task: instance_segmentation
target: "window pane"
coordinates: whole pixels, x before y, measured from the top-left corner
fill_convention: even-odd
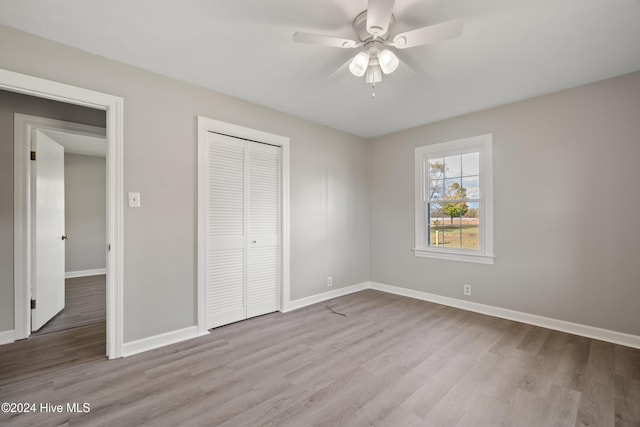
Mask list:
[[[429,223],[428,244],[431,247],[459,248],[474,250],[479,250],[479,227],[480,223],[478,202],[472,202],[468,203],[432,203],[428,204]]]
[[[442,158],[436,159],[429,159],[428,164],[429,168],[428,172],[430,180],[442,179],[444,176],[444,162]]]
[[[466,176],[479,175],[479,153],[470,153],[462,155],[462,176]]]
[[[431,180],[429,184],[429,192],[427,195],[427,200],[438,200],[444,198],[444,191],[443,186],[445,181],[441,179],[439,180]]]
[[[462,198],[461,197],[463,193],[461,189],[460,178],[454,178],[450,179],[444,179],[445,191],[445,198],[454,199]]]
[[[473,177],[462,177],[462,187],[464,188],[465,198],[476,199],[480,198],[479,189],[479,179],[478,175]]]
[[[479,202],[472,202],[467,204],[466,211],[463,215],[461,228],[462,236],[462,248],[467,249],[479,250],[480,247],[479,242],[479,228],[480,224],[479,209]]]
[[[428,188],[428,194],[426,194],[427,200],[436,199],[440,199],[444,197],[443,189],[444,165],[442,157],[435,159],[429,159],[428,162],[429,171]]]
[[[429,238],[428,245],[435,247],[437,246],[442,247],[443,245],[443,217],[442,206],[437,203],[431,203],[428,208],[429,218]]]
[[[444,225],[444,246],[451,248],[461,248],[461,222],[460,218],[461,214],[461,203],[445,203],[442,210],[445,216]]]
[[[444,157],[444,163],[445,177],[460,177],[462,173],[461,170],[461,156],[457,155],[458,156]]]

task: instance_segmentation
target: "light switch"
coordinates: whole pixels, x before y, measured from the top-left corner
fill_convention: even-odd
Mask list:
[[[128,203],[129,207],[139,207],[141,206],[140,199],[140,193],[138,192],[129,192],[128,195]]]

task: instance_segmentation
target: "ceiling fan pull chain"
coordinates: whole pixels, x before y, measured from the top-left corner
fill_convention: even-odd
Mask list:
[[[373,83],[372,86],[372,99],[375,99],[376,95],[375,94],[375,83]]]

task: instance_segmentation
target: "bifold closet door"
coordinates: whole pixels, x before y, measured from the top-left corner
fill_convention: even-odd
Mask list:
[[[207,329],[279,310],[280,305],[281,270],[281,148],[213,133],[209,133],[207,141],[207,218],[206,222],[207,238],[206,285],[207,311]]]
[[[279,310],[281,275],[280,270],[281,262],[281,148],[269,145],[247,142],[248,168],[248,216],[247,220],[248,232],[247,261],[247,317],[253,317]]]
[[[245,243],[246,239],[245,226],[245,146],[244,141],[218,134],[208,133],[207,166],[208,171],[207,212],[207,262],[206,267],[207,313],[207,329],[246,319],[245,270]]]

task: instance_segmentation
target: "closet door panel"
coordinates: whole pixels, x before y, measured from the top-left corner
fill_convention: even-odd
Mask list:
[[[246,232],[245,227],[245,141],[216,134],[208,134],[208,184],[207,259],[206,271],[207,279],[207,328],[216,327],[246,318],[245,266],[246,262],[245,255]]]
[[[279,310],[280,306],[281,271],[281,191],[281,148],[263,144],[249,143],[247,152],[248,160],[248,195],[247,199],[248,207],[248,218],[247,225],[248,229],[247,266],[247,317],[252,317]]]

